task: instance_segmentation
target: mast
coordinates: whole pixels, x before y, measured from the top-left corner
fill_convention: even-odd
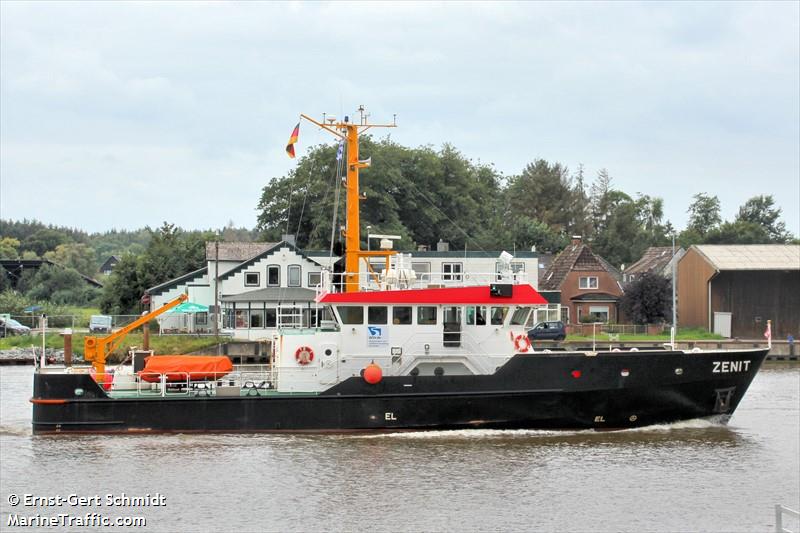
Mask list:
[[[343,121],[338,121],[332,117],[327,118],[327,125],[304,114],[299,115],[304,119],[327,131],[346,143],[347,153],[346,196],[346,225],[342,233],[345,238],[345,273],[344,288],[345,292],[357,292],[359,288],[359,262],[362,258],[367,259],[375,256],[388,258],[397,252],[388,250],[366,251],[360,249],[360,224],[359,201],[367,198],[359,193],[359,170],[370,166],[370,160],[360,161],[359,156],[359,135],[371,128],[395,128],[397,123],[387,124],[370,124],[363,105],[358,108],[360,115],[360,124],[350,122],[349,117],[345,116]]]

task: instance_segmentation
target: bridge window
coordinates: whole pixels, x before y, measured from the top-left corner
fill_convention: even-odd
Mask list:
[[[530,308],[518,308],[513,314],[510,323],[512,325],[522,325],[524,326],[527,320],[528,316],[530,312]]]
[[[412,308],[409,306],[394,306],[393,309],[393,324],[402,325],[407,325],[412,323]]]
[[[379,325],[388,324],[388,308],[385,306],[368,306],[368,324]]]
[[[468,306],[466,309],[466,325],[477,325],[481,326],[486,325],[486,306]]]
[[[337,306],[337,310],[341,318],[343,324],[354,325],[359,324],[363,324],[364,318],[363,307],[359,306]]]
[[[491,307],[491,325],[503,325],[506,317],[508,313],[509,309],[508,307]]]
[[[417,323],[420,325],[435,325],[437,322],[437,308],[434,306],[418,306],[418,312]]]

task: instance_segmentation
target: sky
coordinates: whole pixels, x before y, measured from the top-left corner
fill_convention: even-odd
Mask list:
[[[159,226],[165,220],[189,229],[255,225],[261,189],[272,179],[283,176],[296,164],[283,150],[300,113],[351,115],[363,104],[375,122],[389,122],[396,113],[398,128],[379,132],[406,146],[451,144],[472,160],[493,164],[505,177],[516,174],[538,157],[576,169],[581,163],[588,178],[607,168],[616,189],[664,198],[665,217],[682,230],[693,195],[703,193],[719,196],[723,218],[732,220],[741,204],[754,195],[773,194],[790,231],[800,235],[800,2],[629,3],[505,2],[386,3],[130,2],[1,2],[0,7],[0,218],[27,219],[97,231]],[[298,156],[317,143],[333,142],[331,136],[306,123],[301,125]]]

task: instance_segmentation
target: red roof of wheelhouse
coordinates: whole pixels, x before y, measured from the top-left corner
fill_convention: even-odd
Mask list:
[[[549,303],[529,284],[512,285],[512,297],[491,296],[489,285],[463,287],[418,289],[340,293],[330,293],[322,296],[319,303],[336,304],[442,304],[532,305]]]

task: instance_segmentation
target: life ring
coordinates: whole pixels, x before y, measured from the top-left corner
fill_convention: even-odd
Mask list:
[[[93,348],[96,344],[96,339],[92,337],[89,337],[85,339],[85,342],[88,347]]]
[[[531,343],[527,336],[520,334],[514,340],[514,346],[517,352],[526,352],[531,348]]]
[[[314,359],[314,353],[311,347],[305,346],[301,346],[296,350],[295,354],[295,358],[298,364],[304,366],[310,364]]]

